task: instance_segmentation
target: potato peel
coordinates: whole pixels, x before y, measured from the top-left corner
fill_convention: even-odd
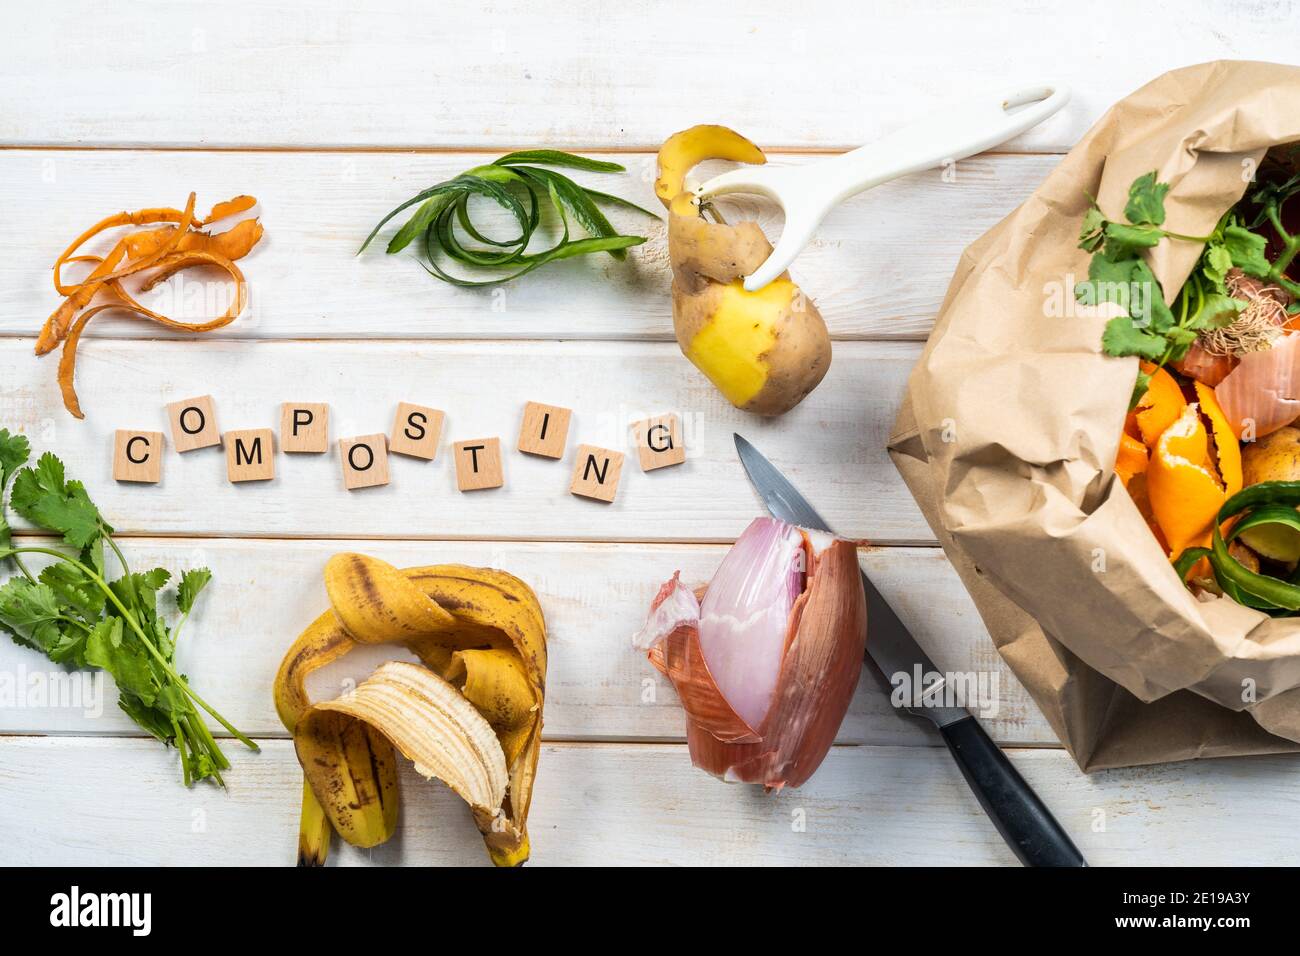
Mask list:
[[[74,385],[77,346],[89,320],[103,311],[117,309],[177,331],[203,334],[234,322],[248,305],[247,282],[234,261],[247,255],[259,243],[264,231],[257,219],[244,219],[222,233],[201,232],[200,227],[253,209],[257,200],[244,194],[214,205],[208,216],[200,220],[195,217],[195,193],[190,194],[184,208],[154,207],[109,215],[81,233],[54,261],[53,276],[55,289],[64,299],[47,318],[37,338],[35,353],[43,356],[63,344],[58,379],[65,407],[75,418],[85,418]],[[123,278],[141,275],[140,291],[146,292],[185,269],[203,266],[214,267],[226,273],[235,285],[234,301],[222,316],[204,321],[185,322],[155,311],[138,302],[122,285]],[[161,223],[170,223],[160,228],[142,228],[123,237],[103,256],[80,253],[82,246],[100,234],[116,228],[156,226]],[[89,274],[77,284],[64,282],[63,266],[76,263],[94,265]],[[90,307],[101,292],[112,299]]]

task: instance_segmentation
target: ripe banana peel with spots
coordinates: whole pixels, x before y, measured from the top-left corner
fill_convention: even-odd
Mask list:
[[[698,200],[686,185],[686,176],[695,165],[713,158],[760,164],[767,162],[761,149],[725,126],[702,125],[672,135],[660,149],[655,193],[669,210],[668,248],[673,274],[672,296],[675,335],[683,352],[737,408],[769,417],[783,414],[797,405],[821,382],[831,362],[831,345],[826,326],[817,309],[785,272],[761,290],[746,292],[741,281],[768,258],[773,249],[758,224],[749,221],[734,225],[704,220]]]
[[[343,553],[328,561],[324,577],[331,608],[310,624],[285,655],[275,682],[275,703],[282,722],[292,733],[305,776],[298,863],[319,866],[326,858],[331,828],[356,847],[372,847],[388,840],[398,817],[397,752],[413,762],[422,776],[441,779],[470,805],[492,861],[501,867],[522,864],[530,855],[526,821],[540,748],[546,665],[545,622],[536,596],[525,583],[502,570],[444,565],[400,569],[365,555]],[[381,666],[349,696],[312,703],[306,689],[307,676],[364,644],[395,644],[407,647],[422,664],[390,662]]]

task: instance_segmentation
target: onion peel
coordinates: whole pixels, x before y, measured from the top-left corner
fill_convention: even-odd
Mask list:
[[[687,740],[694,765],[728,781],[760,784],[767,788],[797,787],[809,779],[827,754],[850,703],[860,675],[866,640],[866,607],[855,543],[840,539],[815,542],[805,530],[797,529],[807,562],[801,590],[790,607],[783,631],[775,636],[744,627],[755,615],[738,620],[735,625],[745,639],[779,640],[782,655],[774,689],[761,722],[752,729],[737,716],[733,722],[724,718],[736,709],[719,688],[700,648],[700,621],[678,620],[648,650],[649,661],[673,682],[687,715]],[[668,598],[681,586],[676,575],[661,588],[651,609],[652,620]],[[755,739],[748,739],[733,732],[743,727],[752,730]]]
[[[1239,436],[1259,439],[1291,423],[1300,415],[1300,334],[1292,332],[1280,337],[1271,349],[1251,352],[1241,357],[1239,364],[1215,388],[1215,396],[1234,432]]]
[[[698,624],[683,624],[676,627],[648,651],[648,658],[652,665],[669,679],[677,691],[690,723],[699,727],[718,740],[734,743],[757,743],[762,739],[731,707],[719,689],[704,659],[699,643]]]

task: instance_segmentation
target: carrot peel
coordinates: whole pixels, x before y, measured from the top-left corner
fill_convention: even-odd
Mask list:
[[[85,418],[74,385],[76,358],[80,341],[90,320],[106,310],[120,310],[178,331],[204,333],[233,323],[248,305],[247,283],[235,261],[249,254],[264,234],[257,219],[243,219],[222,233],[207,233],[199,227],[252,210],[258,200],[244,194],[216,204],[204,219],[195,219],[195,194],[191,193],[183,209],[156,207],[108,215],[79,235],[56,259],[53,268],[55,290],[65,298],[44,322],[35,345],[36,355],[44,355],[63,345],[58,378],[65,407],[75,418]],[[187,268],[211,266],[227,274],[236,289],[231,305],[221,316],[197,322],[182,321],[152,310],[136,300],[123,286],[122,279],[139,275],[141,292],[146,292]],[[112,228],[152,226],[125,235],[104,255],[81,253],[81,248],[89,241]],[[94,266],[79,283],[64,282],[63,267],[72,263]],[[112,300],[94,304],[102,292]]]

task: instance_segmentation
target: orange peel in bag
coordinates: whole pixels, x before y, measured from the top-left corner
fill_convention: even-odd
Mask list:
[[[1210,421],[1211,433],[1214,443],[1218,471],[1228,498],[1243,488],[1243,470],[1241,450],[1238,437],[1217,400],[1213,389],[1199,382],[1195,382],[1195,389],[1202,415]]]
[[[1177,382],[1165,368],[1156,368],[1148,363],[1142,363],[1142,370],[1151,375],[1147,391],[1139,401],[1136,414],[1136,421],[1143,441],[1149,448],[1154,447],[1164,431],[1182,415],[1187,403]]]
[[[1123,433],[1121,437],[1119,449],[1115,466],[1115,472],[1127,488],[1133,476],[1146,472],[1149,462],[1149,452],[1147,446],[1127,433]]]
[[[1162,433],[1156,443],[1146,474],[1148,495],[1153,513],[1173,557],[1180,555],[1186,548],[1209,546],[1215,516],[1227,498],[1224,485],[1209,467],[1209,438],[1196,403],[1186,406],[1179,418]]]

